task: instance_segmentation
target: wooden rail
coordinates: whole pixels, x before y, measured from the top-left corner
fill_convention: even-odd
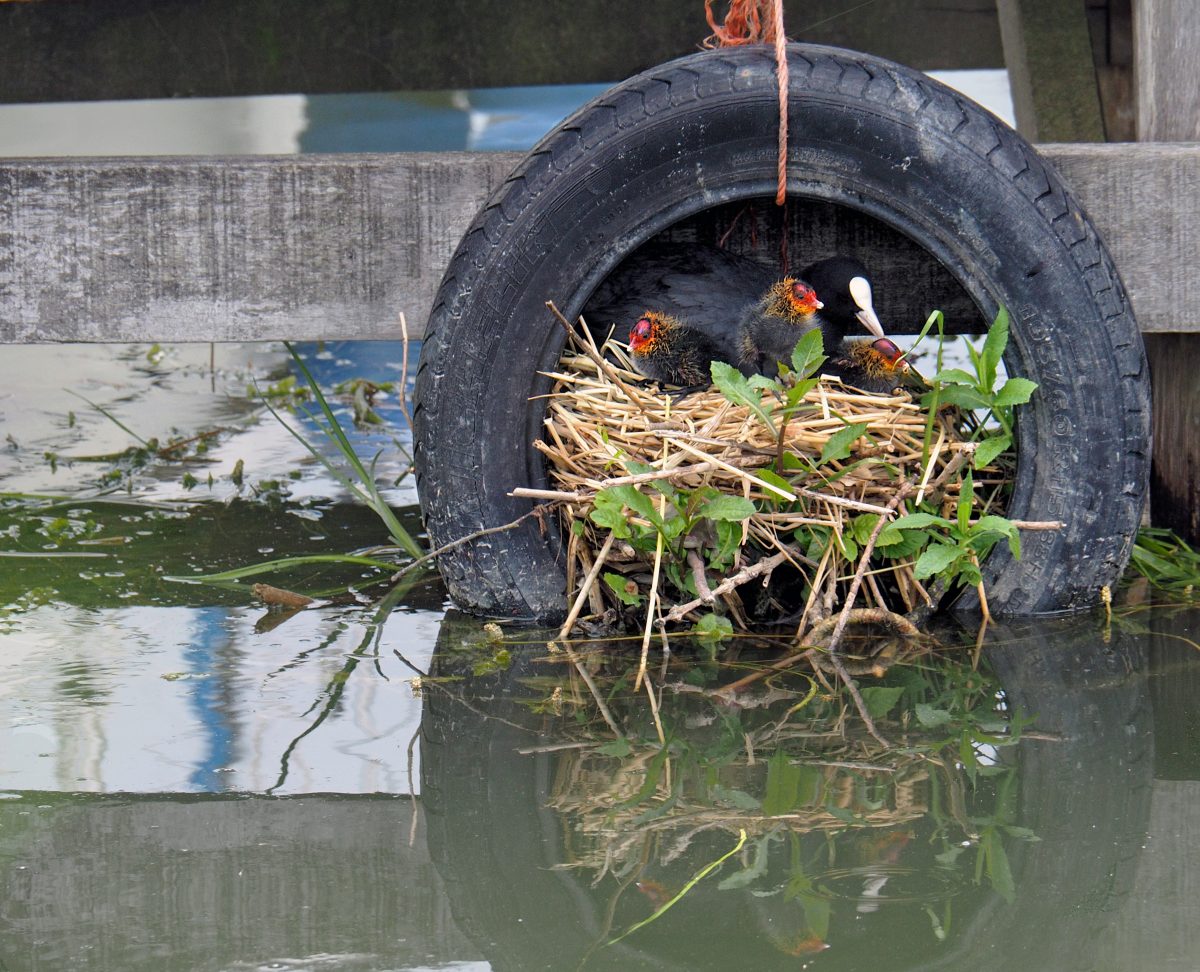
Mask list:
[[[0,162],[0,343],[397,338],[397,313],[405,311],[414,334],[420,333],[444,268],[469,220],[520,157],[510,152],[278,157],[13,160]],[[1116,258],[1143,330],[1154,332],[1200,331],[1200,145],[1144,144],[1054,144],[1043,147],[1099,226]]]

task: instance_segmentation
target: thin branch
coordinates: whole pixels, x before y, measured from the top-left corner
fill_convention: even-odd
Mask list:
[[[535,507],[515,520],[503,525],[478,530],[445,544],[407,564],[390,578],[390,582],[394,583],[407,574],[420,567],[444,553],[484,536],[512,529],[531,517],[539,516],[556,504],[552,502],[539,505]]]
[[[763,574],[772,571],[789,558],[785,551],[773,555],[741,569],[735,574],[727,578],[710,592],[714,599]],[[670,610],[661,623],[665,624],[680,620],[690,612],[706,603],[702,597],[692,601],[678,605]]]
[[[634,392],[615,372],[606,360],[588,344],[583,341],[579,342],[584,354],[590,358],[607,378],[620,388],[630,401],[637,402],[638,398]],[[575,336],[574,329],[570,323],[558,309],[553,301],[546,301],[546,306],[566,330],[569,336]]]

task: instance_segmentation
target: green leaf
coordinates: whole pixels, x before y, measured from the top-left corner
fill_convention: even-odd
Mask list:
[[[792,353],[791,359],[792,369],[801,380],[808,378],[815,373],[820,366],[826,360],[823,347],[823,335],[819,328],[815,328],[802,336],[797,343]]]
[[[850,445],[863,435],[869,426],[865,423],[852,423],[834,433],[827,441],[822,451],[819,464],[823,464],[833,460],[845,459],[850,454]]]
[[[720,882],[718,886],[718,890],[727,890],[745,887],[749,885],[766,873],[769,859],[769,845],[772,838],[768,835],[760,838],[756,845],[755,853],[751,865],[747,868],[737,872]]]
[[[879,514],[872,514],[868,513],[855,517],[851,522],[853,536],[858,543],[865,545],[869,538],[879,518]]]
[[[977,447],[974,460],[974,468],[981,469],[991,464],[997,457],[1011,446],[1012,442],[1011,437],[1007,435],[997,435],[982,440]]]
[[[732,636],[734,627],[729,619],[710,612],[700,617],[691,631],[701,642],[713,643],[722,641]]]
[[[920,724],[926,728],[936,728],[951,722],[952,716],[948,710],[936,707],[928,703],[918,703],[915,707],[915,714]]]
[[[716,521],[742,521],[750,517],[757,511],[753,502],[743,497],[727,495],[720,495],[705,503],[698,509],[697,514],[702,517]],[[784,488],[789,488],[785,483]]]
[[[1008,407],[1026,403],[1030,400],[1032,393],[1038,387],[1036,383],[1028,379],[1020,377],[1013,377],[1008,379],[996,395],[994,401],[994,407]]]
[[[962,385],[949,385],[942,388],[940,394],[940,403],[945,404],[952,404],[969,410],[991,408],[992,401],[980,394],[975,388]],[[927,394],[923,399],[923,403],[928,407],[924,399],[929,398]]]
[[[614,572],[605,572],[602,578],[622,603],[632,606],[640,605],[642,599],[635,583],[622,575]],[[633,584],[634,591],[629,591],[627,585]]]
[[[622,539],[630,538],[632,534],[624,510],[623,503],[605,490],[601,490],[596,497],[594,507],[588,514],[590,519],[599,526],[609,529],[615,538]]]
[[[658,513],[652,500],[632,485],[611,486],[597,493],[590,517],[601,526],[608,526],[618,538],[629,537],[628,525],[623,512],[623,507],[627,507],[652,524],[659,532],[668,533],[666,525]],[[621,533],[613,526],[619,520],[626,532]]]
[[[939,543],[933,543],[921,554],[914,566],[914,576],[918,579],[941,574],[958,561],[965,554],[960,547]]]
[[[981,849],[984,855],[987,875],[993,888],[1010,904],[1015,900],[1016,893],[1015,886],[1006,852],[1002,845],[998,832],[993,828],[986,828],[981,836]]]
[[[974,502],[974,487],[972,471],[968,468],[960,484],[960,491],[957,506],[957,524],[960,534],[966,536],[970,531],[970,516]]]
[[[981,386],[990,391],[993,387],[998,367],[1009,339],[1009,317],[1006,309],[1002,306],[998,311],[995,321],[989,329],[985,340],[981,357]]]
[[[755,470],[755,475],[764,481],[778,488],[791,493],[794,487],[785,479],[777,474],[773,470],[766,468]],[[773,494],[768,491],[767,496],[770,501],[776,505],[781,502],[786,502],[783,497]],[[785,458],[791,454],[785,453]]]
[[[978,382],[977,378],[964,370],[955,368],[940,371],[929,380],[932,382],[938,382],[945,384],[965,385],[975,388]]]
[[[708,791],[713,800],[744,811],[758,811],[761,807],[761,802],[741,789],[727,788],[719,784],[714,784]]]
[[[867,708],[869,715],[873,718],[882,718],[888,715],[898,702],[904,691],[904,687],[880,686],[871,686],[860,689],[860,693]]]
[[[713,360],[710,365],[710,371],[713,382],[729,402],[747,406],[767,427],[773,434],[776,432],[774,424],[768,412],[763,409],[760,395],[755,391],[746,377],[736,368],[724,362]]]
[[[917,512],[899,517],[892,524],[895,528],[903,530],[912,529],[923,529],[933,526],[948,527],[952,525],[950,521],[940,516],[924,512]]]
[[[976,536],[987,533],[998,533],[1007,538],[1010,550],[1016,559],[1020,559],[1020,541],[1018,529],[1011,521],[1004,517],[996,515],[985,515],[971,528],[971,533]]]
[[[778,749],[768,762],[767,777],[762,812],[767,816],[775,816],[791,812],[799,804],[801,775],[799,767],[791,765],[785,750]]]

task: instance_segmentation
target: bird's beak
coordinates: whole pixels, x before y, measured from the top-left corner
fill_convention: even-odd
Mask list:
[[[849,289],[850,295],[859,309],[855,316],[865,329],[878,338],[886,337],[885,333],[873,307],[871,284],[864,277],[858,276],[850,280]]]
[[[856,316],[858,320],[870,333],[879,338],[886,336],[881,324],[872,306],[868,306],[860,309]]]

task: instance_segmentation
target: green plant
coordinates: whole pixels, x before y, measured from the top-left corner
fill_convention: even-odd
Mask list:
[[[1200,553],[1179,537],[1171,529],[1147,527],[1139,530],[1132,552],[1130,567],[1148,579],[1155,587],[1187,597],[1193,595],[1200,583]]]
[[[300,356],[289,342],[286,347],[304,378],[324,420],[312,413],[306,413],[317,427],[333,442],[344,459],[349,472],[325,456],[280,417],[275,409],[264,396],[263,402],[271,413],[345,489],[375,512],[386,528],[393,543],[415,558],[422,557],[424,549],[399,522],[375,482],[374,469],[378,454],[365,466],[357,454],[329,405],[318,384]]]
[[[931,387],[921,401],[932,416],[942,405],[955,405],[968,412],[984,413],[970,418],[971,441],[978,441],[974,464],[977,469],[988,465],[1013,444],[1014,410],[1017,405],[1028,403],[1037,383],[1021,377],[1010,377],[997,387],[999,366],[1009,338],[1009,316],[1002,306],[979,349],[969,340],[964,340],[974,373],[957,368],[942,369],[942,347],[944,340],[944,316],[936,310],[929,320],[936,323],[939,336],[936,373],[928,380]],[[1000,428],[998,432],[991,423],[992,419]]]

